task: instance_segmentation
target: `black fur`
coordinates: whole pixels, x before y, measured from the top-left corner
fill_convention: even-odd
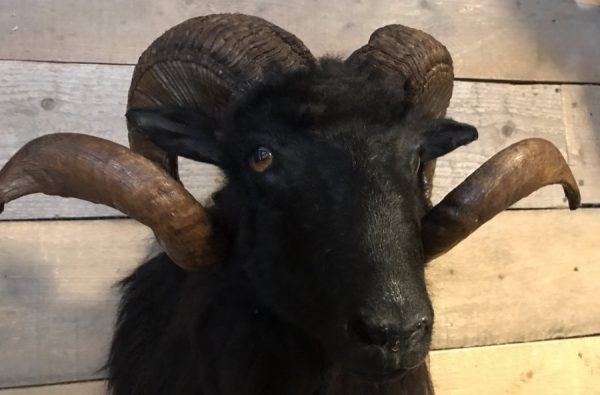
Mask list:
[[[433,394],[432,386],[424,361],[429,347],[433,315],[425,284],[420,222],[426,210],[419,162],[435,158],[477,138],[475,128],[449,120],[430,120],[416,114],[402,95],[404,82],[361,70],[332,59],[325,59],[312,69],[287,74],[276,70],[258,87],[239,100],[220,123],[184,109],[139,109],[128,112],[128,119],[168,152],[216,164],[224,170],[227,184],[215,195],[211,215],[230,240],[229,255],[216,267],[198,272],[184,273],[163,254],[144,264],[122,283],[124,293],[108,365],[113,395],[171,394],[218,395],[248,394],[305,395]],[[273,153],[273,164],[265,172],[254,172],[248,163],[256,147],[265,147]]]

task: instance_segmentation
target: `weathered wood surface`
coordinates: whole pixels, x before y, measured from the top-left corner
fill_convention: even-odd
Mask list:
[[[427,276],[436,312],[436,322],[433,347],[439,349],[509,343],[588,335],[600,333],[600,305],[597,300],[600,277],[600,251],[597,247],[597,236],[600,232],[600,210],[587,209],[572,213],[564,210],[506,212],[487,224],[453,251],[431,264]],[[103,376],[98,371],[106,355],[118,292],[111,286],[148,256],[152,237],[148,229],[129,220],[118,220],[15,222],[0,222],[0,387],[97,378]]]
[[[17,149],[33,138],[54,132],[81,132],[99,136],[127,145],[124,116],[126,97],[132,70],[130,66],[33,63],[29,62],[0,62],[0,136],[0,165],[4,164]],[[457,81],[449,115],[478,126],[481,138],[469,147],[465,147],[439,160],[433,200],[438,200],[493,154],[512,143],[528,137],[542,137],[550,140],[567,155],[561,91],[557,85],[521,85],[463,82]],[[105,207],[71,199],[35,195],[20,199],[8,205],[0,219],[101,217],[119,215],[116,211]],[[221,175],[215,167],[183,160],[181,168],[182,177],[186,185],[196,196],[205,197],[220,183]],[[516,207],[565,207],[561,188],[555,186],[546,188],[519,203]],[[597,200],[589,201],[584,194],[584,201],[588,203],[600,203],[600,191]]]
[[[442,395],[600,395],[600,337],[583,338],[465,349],[439,351],[431,353],[431,368],[432,376],[437,393]]]
[[[573,170],[579,179],[580,189],[586,201],[595,203],[600,202],[600,86],[580,86],[572,85],[563,87],[563,105],[564,121],[567,133],[567,141],[569,161]]]
[[[573,339],[449,350],[433,351],[430,355],[430,364],[435,390],[441,395],[583,395],[597,395],[600,391],[600,336]],[[93,382],[0,390],[0,395],[106,395],[106,382]]]
[[[118,300],[115,284],[149,254],[148,250],[153,238],[150,230],[129,220],[81,221],[0,223],[0,386],[70,381],[76,379],[88,379],[102,376],[98,372],[105,358]]]
[[[95,381],[94,382],[90,382],[66,384],[32,387],[7,389],[5,390],[0,390],[0,395],[107,395],[106,381]]]
[[[462,0],[456,1],[426,0],[392,1],[301,0],[293,2],[282,0],[213,1],[187,0],[162,1],[158,0],[107,0],[91,4],[88,0],[3,0],[0,16],[0,59],[8,59],[133,64],[150,42],[168,28],[190,17],[214,13],[239,12],[261,16],[298,35],[316,55],[331,52],[346,55],[364,44],[375,29],[387,24],[400,23],[427,31],[443,42],[449,49],[455,60],[457,76],[467,78],[517,80],[600,82],[600,45],[600,6],[596,0],[483,0]]]
[[[600,333],[600,304],[597,299],[600,288],[600,249],[597,244],[600,231],[600,210],[589,209],[573,212],[563,210],[506,212],[493,219],[450,252],[430,264],[426,274],[436,313],[435,334],[433,344],[435,348],[447,348],[519,342],[594,334]]]

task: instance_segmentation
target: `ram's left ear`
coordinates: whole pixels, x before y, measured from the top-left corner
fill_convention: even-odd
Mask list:
[[[136,128],[139,133],[147,137],[163,150],[170,154],[183,157],[202,162],[214,164],[218,166],[222,165],[223,157],[221,150],[217,142],[216,131],[213,120],[201,113],[193,110],[175,107],[158,107],[154,108],[131,108],[126,112],[127,121]]]
[[[470,125],[464,123],[460,123],[450,119],[437,119],[427,123],[423,134],[424,138],[422,142],[420,150],[421,162],[426,162],[446,154],[461,146],[465,145],[477,139],[478,135],[477,129]]]

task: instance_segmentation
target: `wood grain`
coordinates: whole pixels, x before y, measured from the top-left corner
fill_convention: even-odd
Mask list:
[[[441,395],[473,395],[477,394],[494,395],[600,395],[600,337],[584,338],[465,349],[431,352],[431,371],[436,392]]]
[[[426,274],[436,313],[433,347],[439,349],[509,343],[596,334],[600,332],[600,305],[596,300],[600,278],[600,251],[597,247],[596,235],[600,233],[600,210],[589,209],[571,213],[565,210],[506,212],[487,224],[447,255],[431,263]],[[148,229],[130,220],[11,222],[0,223],[0,374],[0,387],[98,378],[108,345],[118,294],[111,286],[148,256],[152,237]]]
[[[562,113],[561,88],[551,85],[522,85],[487,83],[471,83],[456,81],[450,106],[448,110],[448,116],[476,126],[479,132],[479,139],[470,145],[462,147],[438,160],[434,181],[433,202],[438,201],[449,191],[462,181],[484,162],[500,150],[520,140],[532,137],[540,137],[548,140],[558,147],[566,158],[566,146],[564,125],[562,121]],[[561,186],[549,186],[538,191],[514,206],[520,208],[533,208],[566,207]]]
[[[107,0],[93,4],[85,0],[3,0],[0,20],[0,59],[6,59],[133,64],[145,48],[166,29],[188,18],[212,13],[239,12],[263,17],[298,35],[314,53],[319,55],[330,52],[346,55],[364,44],[375,29],[388,24],[399,23],[425,30],[441,40],[449,49],[455,61],[457,77],[469,78],[515,80],[600,82],[600,47],[597,43],[600,36],[600,8],[594,1],[538,0],[459,0],[455,1],[427,0],[391,1],[385,0],[357,1],[333,0],[302,0],[291,2],[284,0],[209,1],[201,0],[176,0],[168,2],[157,0]]]
[[[563,106],[564,110],[569,162],[578,180],[584,202],[600,203],[600,86],[572,86],[563,86]]]
[[[0,164],[4,164],[12,154],[29,140],[45,134],[59,132],[82,132],[106,138],[127,145],[124,115],[127,92],[132,71],[132,66],[60,64],[0,61],[0,136]],[[560,89],[550,85],[521,85],[463,82],[457,81],[448,116],[476,125],[480,132],[480,140],[467,147],[462,148],[438,161],[437,176],[435,180],[434,200],[438,200],[488,158],[501,149],[518,140],[530,137],[543,137],[549,139],[566,155],[565,129],[562,119],[562,102]],[[121,214],[109,208],[71,199],[33,195],[8,204],[0,219],[61,218],[116,216]],[[184,183],[197,197],[204,199],[222,182],[221,174],[215,167],[181,160],[181,172]],[[516,207],[565,207],[561,187],[548,187],[519,203]]]
[[[68,381],[101,377],[99,370],[103,365],[108,348],[118,297],[114,285],[147,256],[152,239],[152,233],[146,228],[129,220],[114,220],[110,221],[38,222],[0,223],[0,366],[0,387],[18,385]]]

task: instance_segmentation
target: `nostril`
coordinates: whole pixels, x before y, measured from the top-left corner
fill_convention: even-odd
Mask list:
[[[372,345],[383,346],[387,344],[388,340],[388,328],[380,326],[372,325],[368,324],[365,320],[359,318],[352,321],[349,325],[349,329],[356,338],[362,343],[368,345]]]
[[[419,316],[415,321],[410,330],[410,337],[411,341],[417,341],[426,335],[431,331],[431,321],[428,317],[424,316]]]
[[[427,317],[421,317],[418,321],[415,327],[417,331],[423,331],[427,332],[429,329],[429,321]]]
[[[391,320],[380,320],[372,318],[367,315],[361,315],[355,319],[349,322],[348,327],[349,334],[362,344],[369,346],[375,346],[384,347],[393,352],[399,352],[403,347],[420,344],[423,340],[427,338],[431,331],[431,319],[425,314],[414,315],[414,318],[403,325],[393,325]]]

